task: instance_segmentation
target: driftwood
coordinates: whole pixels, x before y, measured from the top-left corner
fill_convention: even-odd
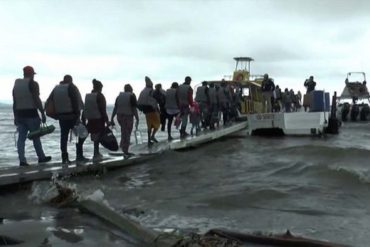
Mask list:
[[[158,232],[143,226],[128,217],[118,213],[101,203],[88,199],[80,201],[76,198],[77,193],[72,189],[63,187],[56,183],[59,195],[51,199],[50,203],[57,206],[77,206],[83,212],[89,213],[106,221],[114,225],[127,234],[139,241],[145,246],[160,247],[233,247],[246,246],[251,243],[274,246],[314,247],[350,247],[346,245],[342,245],[318,240],[309,239],[291,234],[289,230],[284,234],[276,235],[266,235],[259,233],[242,233],[220,229],[213,229],[204,234],[191,233],[187,235],[182,235],[171,233],[166,233]]]

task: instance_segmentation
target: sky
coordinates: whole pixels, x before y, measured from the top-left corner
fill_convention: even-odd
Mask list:
[[[137,96],[145,85],[144,77],[149,76],[154,83],[161,83],[166,90],[174,81],[183,83],[185,76],[191,76],[193,80],[192,85],[196,85],[205,80],[219,80],[232,73],[235,68],[233,57],[240,56],[253,57],[255,61],[251,64],[251,74],[261,74],[268,73],[280,87],[304,91],[303,81],[311,75],[315,77],[317,88],[331,92],[342,91],[347,72],[354,71],[370,72],[370,1],[354,0],[221,0],[144,0],[0,0],[0,81],[2,85],[0,92],[0,102],[11,102],[14,80],[23,76],[22,68],[27,65],[33,66],[36,72],[35,79],[40,85],[41,100],[45,100],[55,85],[59,83],[65,74],[70,74],[83,95],[91,90],[94,77],[102,82],[104,92],[108,103],[113,103],[116,97],[126,83],[131,83]]]

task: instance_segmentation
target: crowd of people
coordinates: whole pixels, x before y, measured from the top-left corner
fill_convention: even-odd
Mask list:
[[[315,90],[316,84],[313,76],[311,76],[305,80],[304,85],[307,89],[306,94],[302,100],[302,94],[299,90],[296,94],[293,89],[285,88],[283,92],[279,85],[275,85],[273,81],[268,74],[265,74],[261,85],[262,97],[262,102],[263,112],[291,112],[300,111],[302,105],[306,112],[310,104],[309,95],[311,92]]]
[[[29,166],[25,154],[25,144],[27,133],[38,130],[41,124],[46,122],[46,116],[45,112],[52,111],[53,115],[48,114],[59,121],[60,131],[60,145],[62,164],[71,164],[67,150],[68,138],[69,133],[76,125],[83,124],[87,129],[94,144],[93,161],[100,161],[102,156],[99,150],[100,140],[107,126],[114,125],[115,116],[121,129],[121,137],[120,146],[126,159],[134,154],[129,152],[130,138],[135,123],[136,129],[139,123],[138,110],[145,114],[149,147],[158,142],[156,136],[157,130],[165,131],[167,126],[168,141],[172,140],[172,126],[179,128],[180,138],[185,138],[189,135],[187,131],[188,119],[192,125],[190,135],[198,135],[201,129],[214,129],[220,125],[220,119],[222,114],[224,125],[228,125],[237,116],[238,98],[239,94],[225,82],[218,84],[203,82],[201,86],[197,88],[194,99],[191,84],[192,80],[190,76],[185,77],[184,83],[173,82],[169,89],[163,90],[161,84],[157,84],[153,88],[153,83],[149,77],[145,77],[145,87],[140,93],[137,99],[130,84],[124,85],[124,90],[116,98],[111,118],[108,117],[106,99],[102,92],[103,86],[102,82],[96,79],[92,80],[93,87],[91,92],[86,95],[84,101],[71,75],[65,75],[63,79],[52,91],[43,106],[39,96],[39,85],[34,79],[35,73],[34,68],[26,65],[23,69],[23,77],[15,81],[13,92],[13,102],[14,122],[19,132],[17,143],[17,148],[20,166]],[[45,156],[40,139],[37,137],[32,140],[40,164],[51,160],[51,156]],[[76,145],[76,162],[85,162],[89,160],[83,155],[83,144],[86,138],[80,136]],[[38,113],[41,112],[41,120]]]

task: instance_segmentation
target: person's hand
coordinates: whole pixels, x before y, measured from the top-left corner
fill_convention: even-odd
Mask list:
[[[46,123],[46,117],[45,113],[42,113],[42,120],[41,118],[42,123]]]
[[[17,127],[18,123],[18,119],[16,118],[14,118],[14,125],[16,125]]]
[[[135,122],[135,126],[136,130],[138,130],[139,120],[136,120]]]

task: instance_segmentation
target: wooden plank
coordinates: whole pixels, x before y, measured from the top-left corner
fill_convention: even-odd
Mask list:
[[[247,122],[240,122],[224,127],[219,128],[213,131],[205,131],[197,136],[192,136],[185,139],[179,139],[171,141],[163,141],[154,144],[149,147],[146,143],[144,144],[136,145],[131,148],[131,152],[135,153],[135,155],[125,160],[122,152],[115,152],[109,153],[116,157],[110,157],[97,163],[91,161],[77,165],[73,163],[67,166],[57,162],[53,163],[38,165],[33,165],[29,167],[11,167],[0,169],[0,187],[3,186],[27,182],[36,180],[49,179],[55,174],[60,177],[93,172],[100,172],[100,171],[118,168],[140,163],[153,158],[166,151],[171,149],[176,150],[193,147],[215,140],[222,137],[239,131],[247,127]]]
[[[97,163],[90,162],[79,165],[71,164],[67,167],[60,163],[55,163],[48,165],[42,165],[27,167],[14,167],[7,169],[2,169],[0,172],[0,186],[21,183],[38,180],[49,179],[56,173],[61,177],[71,175],[93,172],[97,172],[101,171],[105,169],[109,170],[128,166],[136,164],[153,158],[155,155],[147,155],[143,156],[138,156],[132,157],[128,159],[123,159],[123,157],[116,157],[107,159]]]
[[[219,128],[213,131],[208,131],[202,132],[199,136],[195,136],[184,138],[186,139],[172,141],[170,144],[170,149],[173,150],[179,150],[192,147],[196,147],[197,146],[220,138],[247,128],[247,122],[239,122],[241,123],[236,123],[229,126]]]

